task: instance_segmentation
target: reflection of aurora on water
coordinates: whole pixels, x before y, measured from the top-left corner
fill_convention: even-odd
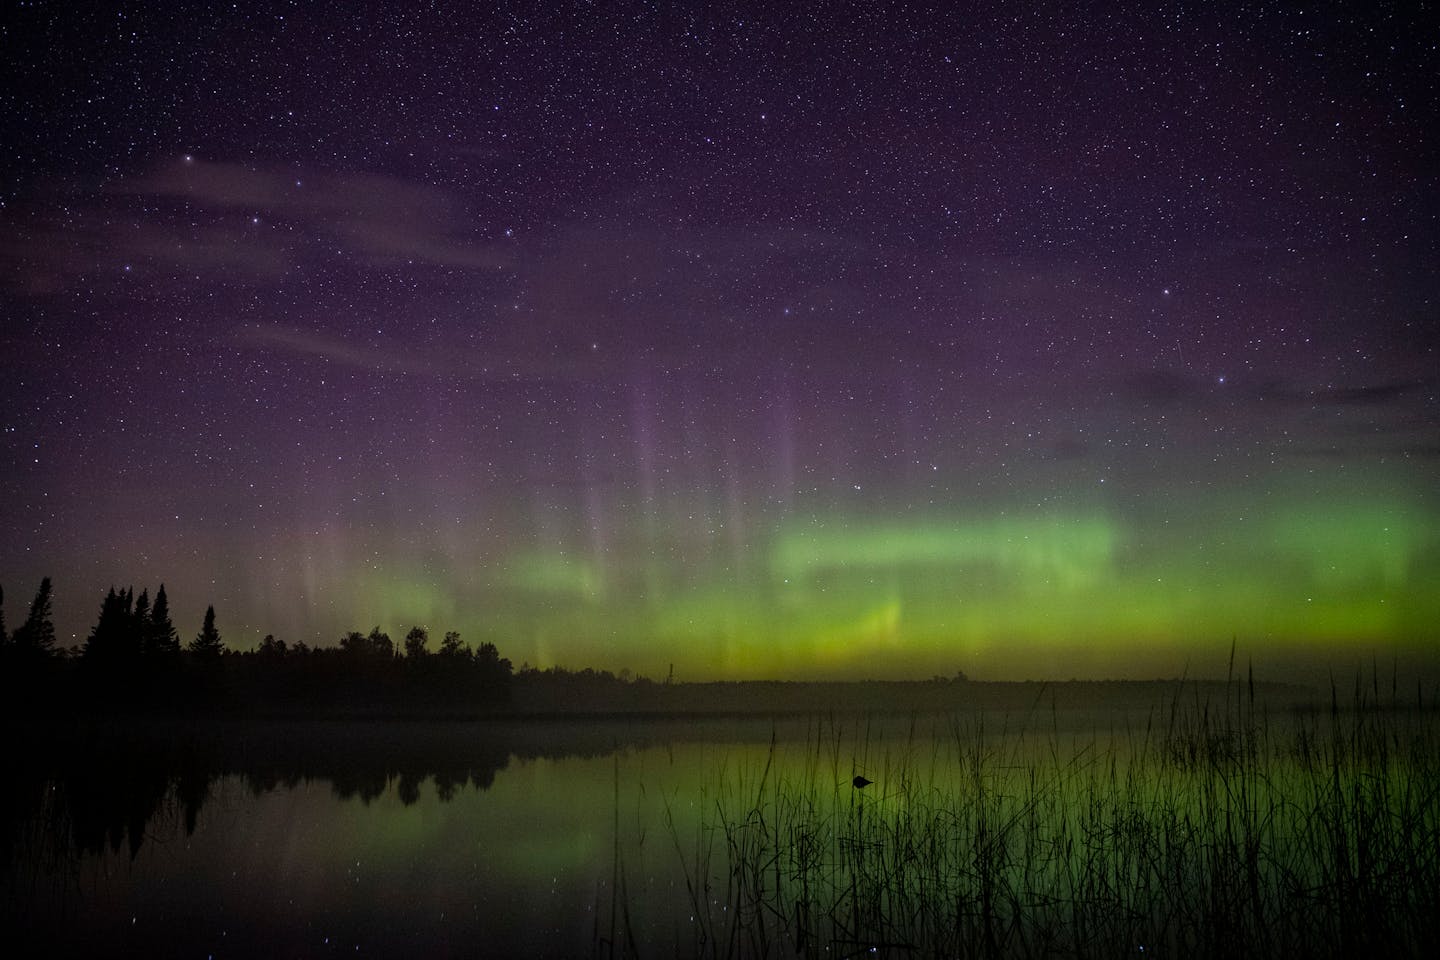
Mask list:
[[[13,765],[0,827],[10,857],[0,861],[1,912],[21,953],[205,952],[217,942],[237,951],[456,954],[479,942],[510,955],[580,956],[625,928],[643,954],[712,956],[717,933],[761,927],[790,953],[816,924],[851,923],[857,883],[896,895],[870,898],[869,931],[911,927],[910,944],[967,939],[980,951],[975,910],[1002,912],[1006,936],[1055,951],[1053,934],[1113,929],[1108,954],[1159,932],[1212,944],[1235,936],[1216,914],[1319,956],[1347,930],[1403,948],[1431,934],[1436,792],[1419,788],[1436,763],[1434,699],[1388,711],[1374,702],[1278,711],[1249,700],[1244,681],[1167,693],[1143,705],[1094,693],[1083,710],[1039,708],[1016,692],[1019,712],[824,716],[758,721],[589,721],[579,724],[323,724],[195,726],[179,737],[165,726],[92,730],[61,752],[41,734]],[[1361,836],[1372,870],[1335,871],[1335,861]],[[1201,956],[1272,955],[1273,951],[1190,949]],[[767,882],[750,882],[759,856]]]

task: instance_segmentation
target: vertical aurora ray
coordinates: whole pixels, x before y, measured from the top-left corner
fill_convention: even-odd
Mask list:
[[[81,643],[109,586],[166,586],[183,633],[214,603],[228,643],[246,649],[265,635],[329,645],[348,629],[454,629],[522,661],[685,676],[1088,676],[1173,674],[1230,645],[1320,667],[1355,656],[1423,656],[1440,679],[1440,472],[1435,197],[1436,47],[1418,4],[1365,23],[1269,4],[1239,19],[1223,4],[1176,21],[1150,11],[1018,11],[944,3],[925,13],[882,3],[810,21],[772,4],[738,18],[708,6],[689,18],[580,16],[564,4],[538,5],[521,32],[502,4],[387,19],[355,5],[312,21],[203,4],[181,18],[158,4],[121,32],[60,3],[16,6],[4,176],[0,273],[0,575],[11,619],[41,576],[53,577],[61,642]],[[199,77],[226,97],[176,96],[175,75]],[[1118,82],[1116,63],[1163,84]]]
[[[533,538],[552,544],[475,557],[476,565],[437,589],[387,572],[360,584],[357,597],[372,596],[377,620],[451,616],[469,636],[495,640],[518,662],[596,665],[662,676],[670,663],[688,677],[847,676],[926,676],[960,669],[989,676],[1023,675],[1026,669],[1090,676],[1179,667],[1227,646],[1232,635],[1260,654],[1301,655],[1310,650],[1397,653],[1428,649],[1440,609],[1440,524],[1402,470],[1360,484],[1318,483],[1308,474],[1180,499],[1158,490],[1148,504],[1105,507],[1097,496],[1076,510],[996,503],[963,511],[789,510],[773,521],[752,506],[742,534],[725,525],[738,514],[719,500],[720,509],[635,504],[607,507],[617,532],[603,560],[594,555],[583,531],[588,494],[548,514]]]

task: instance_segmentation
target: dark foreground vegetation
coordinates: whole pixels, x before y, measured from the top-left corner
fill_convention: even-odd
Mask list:
[[[670,839],[684,870],[694,919],[675,953],[709,957],[1361,957],[1428,956],[1440,931],[1440,748],[1433,702],[1405,711],[1379,707],[1381,690],[1356,691],[1352,702],[1297,714],[1269,714],[1237,684],[1226,701],[1172,704],[1168,717],[1111,736],[999,735],[979,717],[955,718],[947,741],[903,744],[863,770],[874,782],[859,790],[849,783],[858,763],[854,746],[820,734],[809,745],[799,774],[773,750],[762,768],[729,772],[716,782],[704,824],[693,834],[672,826]],[[602,942],[615,955],[635,954],[646,936],[643,907],[622,895]]]

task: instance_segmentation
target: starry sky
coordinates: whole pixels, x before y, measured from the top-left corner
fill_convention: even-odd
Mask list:
[[[686,679],[761,677],[1103,677],[1222,673],[1231,642],[1273,675],[1371,660],[1440,673],[1440,314],[1436,24],[1407,4],[1179,4],[550,3],[11,4],[0,25],[0,174],[0,579],[13,629],[42,575],[53,576],[61,641],[83,640],[110,585],[165,586],[184,639],[211,602],[228,645],[246,650],[264,635],[329,645],[348,629],[454,629],[524,664],[590,666]]]

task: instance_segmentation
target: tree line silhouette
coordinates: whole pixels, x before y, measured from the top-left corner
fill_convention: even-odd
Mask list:
[[[200,631],[183,646],[171,618],[168,593],[162,583],[152,599],[147,588],[109,588],[94,626],[78,649],[57,648],[51,617],[51,580],[44,579],[23,625],[12,634],[4,634],[3,595],[0,591],[0,711],[41,717],[67,701],[80,713],[248,712],[279,717],[375,718],[388,717],[460,717],[501,713],[553,715],[655,714],[678,715],[705,709],[738,712],[796,707],[774,696],[774,684],[707,684],[703,696],[669,676],[659,682],[622,670],[515,667],[487,641],[472,650],[455,631],[447,631],[433,651],[427,629],[412,626],[398,646],[382,628],[344,633],[334,647],[289,643],[268,633],[253,652],[228,649],[217,627],[214,605],[207,607]],[[835,702],[829,694],[815,693],[810,700],[828,708]]]
[[[513,667],[491,642],[472,650],[454,630],[445,633],[437,651],[431,651],[429,631],[419,625],[409,629],[400,648],[377,626],[368,633],[347,632],[334,647],[289,644],[268,634],[253,652],[228,650],[217,626],[214,605],[208,606],[199,632],[183,646],[170,614],[169,597],[162,583],[152,599],[147,588],[110,588],[102,601],[96,623],[78,650],[58,648],[52,621],[52,579],[44,577],[23,624],[12,633],[5,631],[3,587],[0,591],[0,663],[8,706],[39,705],[68,692],[82,707],[149,712],[172,709],[229,711],[256,708],[272,713],[364,715],[486,711],[509,703]]]

